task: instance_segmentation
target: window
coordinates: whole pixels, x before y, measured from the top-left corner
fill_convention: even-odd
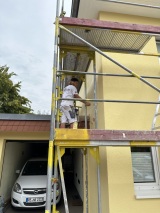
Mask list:
[[[152,156],[151,148],[150,147],[140,148],[142,147],[138,147],[136,148],[132,148],[132,160],[133,170],[134,182],[137,183],[146,183],[155,182],[155,174],[153,165]]]
[[[22,175],[22,176],[26,176],[39,175],[47,175],[47,161],[28,161],[23,170]]]
[[[158,41],[156,42],[157,46],[157,52],[160,53],[160,41]]]
[[[133,173],[135,188],[136,198],[160,198],[160,183],[159,178],[160,180],[159,173],[160,175],[159,168],[158,148],[152,147],[133,147],[131,148],[132,162]]]

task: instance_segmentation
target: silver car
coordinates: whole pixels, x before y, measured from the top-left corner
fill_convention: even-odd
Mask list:
[[[46,202],[46,194],[47,174],[47,159],[43,159],[38,158],[40,159],[31,159],[26,162],[20,173],[18,178],[15,183],[12,189],[11,199],[11,203],[13,207],[25,208],[29,208],[44,207]],[[56,204],[60,203],[61,197],[61,185],[59,176],[58,174],[58,178],[56,190]],[[53,202],[53,190],[54,182],[52,185],[52,204]]]

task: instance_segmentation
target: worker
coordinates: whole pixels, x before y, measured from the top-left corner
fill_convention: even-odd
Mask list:
[[[61,119],[61,123],[60,128],[64,128],[66,127],[66,123],[69,123],[71,129],[72,128],[74,127],[74,123],[77,123],[76,110],[75,112],[74,101],[72,100],[62,100],[60,105],[60,109],[62,113]],[[78,94],[77,90],[79,82],[77,78],[72,78],[69,85],[65,87],[63,91],[62,98],[68,99],[77,98],[81,99],[81,98]],[[81,102],[82,102],[86,105],[84,106],[89,106],[91,105],[90,102],[82,100]]]

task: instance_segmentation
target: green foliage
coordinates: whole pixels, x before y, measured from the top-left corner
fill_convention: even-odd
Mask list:
[[[14,84],[11,79],[12,76],[16,76],[17,75],[13,72],[9,73],[9,67],[5,66],[0,66],[0,113],[15,113],[20,114],[33,112],[32,111],[30,104],[32,102],[30,101],[26,98],[25,97],[20,95],[19,93],[21,88],[21,82]]]

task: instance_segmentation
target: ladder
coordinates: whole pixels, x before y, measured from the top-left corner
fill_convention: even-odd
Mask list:
[[[160,116],[160,111],[159,113],[160,105],[160,95],[159,93],[158,102],[159,102],[156,107],[153,119],[152,124],[151,130],[156,130],[160,129],[160,126],[156,126],[156,124],[158,116]]]

